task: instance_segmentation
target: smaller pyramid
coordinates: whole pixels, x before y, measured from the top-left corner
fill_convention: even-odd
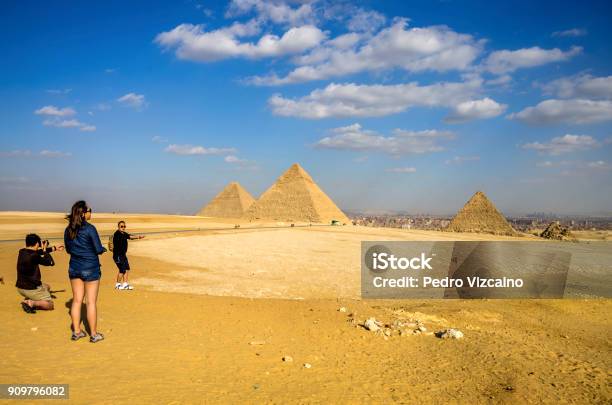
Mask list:
[[[259,199],[247,210],[244,217],[250,220],[268,220],[290,222],[329,223],[333,221],[338,221],[342,223],[349,223],[349,219],[319,187],[305,170],[298,164],[293,164],[285,173],[281,175],[271,187],[261,195]]]
[[[447,231],[456,232],[466,232],[489,233],[497,235],[516,235],[516,231],[512,227],[505,218],[483,192],[477,191],[456,215],[446,229]]]
[[[567,227],[564,227],[560,225],[559,221],[555,221],[550,223],[547,227],[539,236],[546,239],[558,240],[562,240],[571,239],[573,236]]]
[[[196,214],[199,216],[215,217],[224,218],[240,218],[253,203],[255,200],[238,182],[231,182],[217,195]]]

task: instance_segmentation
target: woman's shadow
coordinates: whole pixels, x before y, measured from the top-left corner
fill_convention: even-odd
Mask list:
[[[87,311],[86,304],[83,302],[81,305],[81,323],[83,324],[84,328],[88,335],[91,335],[91,331],[90,326],[87,319]],[[71,298],[65,303],[65,307],[68,308],[68,314],[70,317],[70,315],[73,299]],[[71,330],[73,329],[72,325],[72,321],[70,326]]]

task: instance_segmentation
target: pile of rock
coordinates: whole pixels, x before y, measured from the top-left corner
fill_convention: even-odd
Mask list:
[[[378,320],[374,317],[370,317],[362,322],[358,321],[355,313],[348,313],[348,322],[355,327],[360,327],[381,336],[386,340],[391,337],[398,336],[413,336],[417,335],[430,336],[435,336],[444,339],[452,338],[457,339],[463,338],[463,333],[456,329],[445,329],[435,333],[428,330],[421,320],[417,319],[402,320],[396,319],[388,323]]]
[[[442,331],[436,332],[436,337],[438,337],[442,339],[460,339],[464,337],[464,334],[460,331],[459,330],[450,328]]]
[[[571,239],[572,236],[568,228],[561,226],[558,220],[550,223],[547,227],[539,236],[546,239],[557,240],[564,240]]]

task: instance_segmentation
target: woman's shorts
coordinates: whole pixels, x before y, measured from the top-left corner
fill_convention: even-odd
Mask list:
[[[124,256],[114,256],[113,259],[118,268],[119,272],[123,274],[124,273],[129,270],[130,270],[130,267],[129,262],[127,256],[123,255]]]
[[[77,270],[69,267],[69,279],[80,279],[85,282],[96,281],[101,278],[101,273],[100,268],[96,268],[83,270]]]

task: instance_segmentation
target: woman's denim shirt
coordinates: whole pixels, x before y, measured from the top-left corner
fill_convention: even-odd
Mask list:
[[[69,267],[75,270],[85,270],[100,269],[99,255],[106,251],[102,244],[96,228],[88,222],[84,221],[81,227],[78,231],[75,239],[70,239],[68,235],[68,228],[66,228],[64,236],[64,242],[67,253],[71,254]]]

